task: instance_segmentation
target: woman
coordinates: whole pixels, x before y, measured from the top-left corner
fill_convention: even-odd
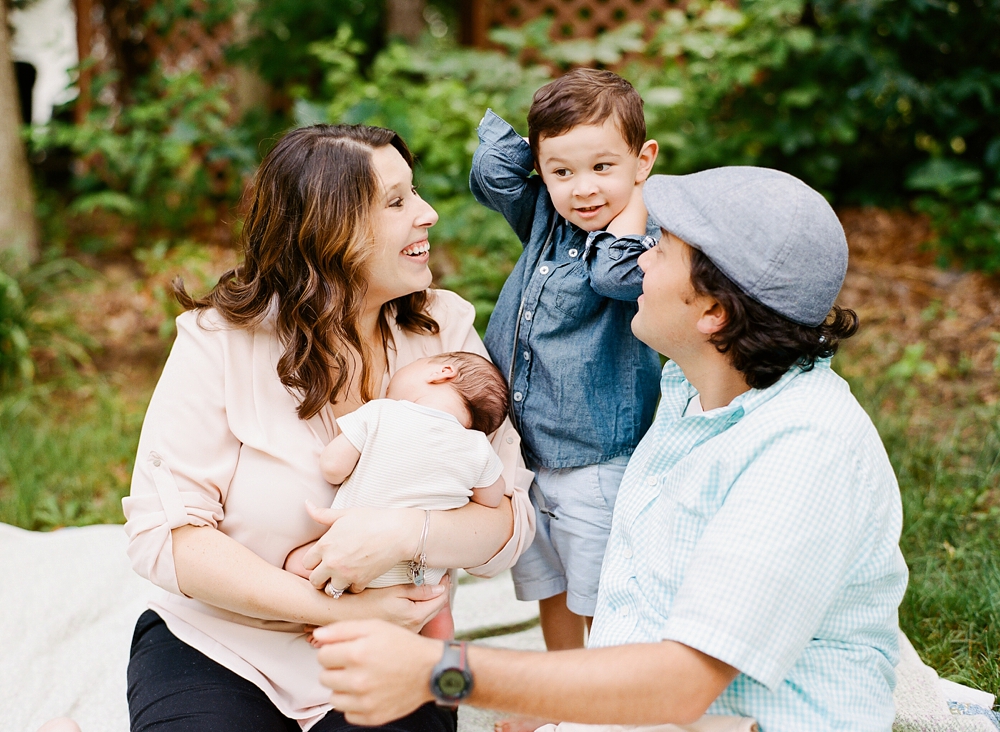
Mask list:
[[[431,512],[426,532],[424,511],[356,509],[337,513],[329,528],[310,520],[304,503],[329,506],[335,491],[321,476],[318,455],[337,432],[335,419],[382,395],[393,371],[419,358],[454,349],[486,353],[473,328],[473,307],[451,292],[430,290],[427,232],[438,216],[412,186],[412,156],[397,134],[377,127],[319,125],[292,131],[265,157],[256,177],[242,234],[244,263],[225,275],[205,298],[193,299],[178,285],[178,298],[191,310],[178,317],[178,336],[148,409],[139,444],[131,495],[123,500],[132,566],[162,589],[137,624],[129,668],[128,692],[132,730],[355,729],[327,704],[328,693],[318,684],[316,656],[303,630],[343,619],[377,617],[416,631],[444,605],[447,588],[406,586],[337,595],[351,585],[359,589],[397,563],[425,554],[428,567],[469,567],[474,574],[491,576],[510,566],[533,536],[533,521],[525,489],[531,477],[519,464],[519,438],[507,422],[492,439],[504,463],[508,495],[496,510],[473,504],[448,512]],[[454,716],[429,705],[384,729],[454,730]],[[290,550],[315,539],[318,564],[308,581],[281,569]]]

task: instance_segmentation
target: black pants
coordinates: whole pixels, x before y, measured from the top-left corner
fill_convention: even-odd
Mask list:
[[[128,669],[128,697],[131,732],[300,732],[300,727],[295,720],[284,717],[258,687],[222,666],[175,637],[156,613],[148,609],[139,619],[134,632]],[[342,714],[333,710],[311,728],[311,732],[336,732],[352,730],[383,730],[387,732],[456,732],[457,718],[454,712],[428,704],[406,717],[381,727],[359,727],[346,722]]]

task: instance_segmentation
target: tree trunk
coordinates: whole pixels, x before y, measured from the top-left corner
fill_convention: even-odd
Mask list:
[[[34,199],[31,178],[25,150],[19,132],[22,121],[8,34],[6,0],[0,0],[0,264],[7,271],[20,271],[36,259],[38,246],[38,237],[34,211]]]

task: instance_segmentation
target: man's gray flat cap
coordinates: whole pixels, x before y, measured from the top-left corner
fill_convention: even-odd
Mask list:
[[[826,198],[795,177],[773,169],[739,166],[718,168],[681,176],[652,175],[644,185],[643,197],[650,217],[663,229],[703,252],[719,269],[753,299],[797,323],[815,327],[825,320],[842,286],[847,269],[848,249],[844,230]]]

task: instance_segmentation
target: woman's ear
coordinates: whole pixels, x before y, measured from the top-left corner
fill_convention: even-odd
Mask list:
[[[696,324],[698,331],[704,335],[710,336],[718,332],[728,323],[728,314],[720,303],[716,300],[706,297],[703,311]]]
[[[658,143],[654,140],[647,140],[640,150],[638,157],[639,163],[636,175],[636,183],[642,183],[647,179],[651,172],[654,163],[658,155]]]

